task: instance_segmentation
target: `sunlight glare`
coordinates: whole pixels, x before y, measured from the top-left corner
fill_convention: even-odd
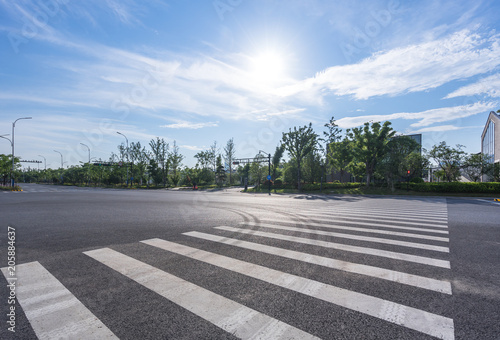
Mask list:
[[[255,58],[252,58],[252,75],[257,81],[266,83],[270,83],[275,82],[279,80],[284,77],[284,62],[282,57],[278,53],[270,51],[266,51],[257,55]]]

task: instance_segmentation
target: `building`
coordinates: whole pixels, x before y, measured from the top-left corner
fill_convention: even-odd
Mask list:
[[[483,155],[487,156],[491,163],[500,163],[500,115],[491,110],[489,115],[482,134],[481,139],[481,151]],[[487,181],[487,178],[483,177],[483,181]]]

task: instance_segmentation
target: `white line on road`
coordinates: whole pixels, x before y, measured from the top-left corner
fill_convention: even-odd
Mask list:
[[[98,319],[59,281],[38,262],[31,262],[16,266],[17,281],[16,286],[17,299],[23,310],[35,333],[40,340],[53,339],[119,339]],[[7,268],[1,268],[4,275],[9,280]]]
[[[186,246],[159,239],[153,239],[140,242],[226,269],[313,297],[323,300],[327,302],[365,314],[399,325],[442,339],[450,340],[454,339],[454,327],[452,319],[400,304],[368,295],[355,292],[294,275],[235,259]],[[203,299],[196,299],[198,304]]]
[[[365,215],[375,215],[387,217],[404,217],[418,219],[418,218],[438,220],[447,221],[447,212],[439,213],[428,213],[419,211],[417,212],[404,212],[403,210],[393,209],[373,209],[351,208],[333,208],[329,209],[319,209],[309,210],[310,212],[329,213],[337,213],[354,214],[362,216]]]
[[[354,263],[290,250],[265,245],[251,242],[198,232],[193,231],[182,234],[189,236],[220,243],[278,256],[322,266],[334,269],[363,275],[377,278],[421,288],[447,294],[452,294],[451,286],[450,282],[425,277],[372,266]]]
[[[325,222],[334,222],[338,224],[342,223],[343,224],[363,225],[367,226],[380,227],[395,229],[407,230],[422,231],[429,232],[442,233],[442,229],[446,229],[448,226],[440,225],[435,225],[433,226],[440,229],[430,229],[415,227],[410,227],[400,226],[384,223],[369,222],[353,221],[341,221],[329,219],[322,218],[310,217],[309,219],[316,221]],[[443,233],[445,233],[449,233],[447,231]]]
[[[379,222],[390,223],[396,223],[406,225],[416,225],[421,226],[436,227],[437,224],[440,227],[447,227],[447,223],[445,222],[432,223],[422,222],[420,218],[416,219],[414,218],[409,221],[402,221],[397,218],[387,217],[383,218],[377,217],[363,217],[366,215],[355,214],[351,213],[347,214],[332,214],[322,213],[307,212],[303,213],[296,213],[296,215],[303,216],[311,218],[319,217],[320,218],[330,218],[339,222],[338,220],[346,219],[355,220],[373,221],[375,220]]]
[[[285,323],[261,313],[215,293],[137,260],[108,248],[104,248],[83,253],[89,256],[133,280],[224,330],[242,339],[318,339],[318,338]]]
[[[398,260],[445,268],[450,269],[450,262],[448,261],[413,255],[377,249],[364,247],[355,246],[312,239],[304,238],[272,233],[223,226],[215,227],[217,229],[233,232],[247,234],[254,236],[258,236],[287,241],[340,250],[383,257]]]
[[[247,225],[267,228],[305,233],[317,235],[321,235],[354,240],[385,244],[397,245],[398,246],[442,252],[449,253],[449,248],[445,247],[419,243],[403,241],[374,237],[369,237],[365,236],[333,232],[314,229],[301,228],[274,224],[245,222],[240,222],[240,225]]]
[[[430,240],[444,242],[449,242],[449,237],[432,236],[420,234],[399,232],[391,230],[373,229],[374,228],[358,227],[345,226],[334,224],[326,223],[302,222],[295,220],[288,220],[268,219],[263,218],[260,222],[285,223],[306,226],[345,230],[352,231],[357,231],[366,233],[385,234],[383,235],[398,236]],[[256,222],[240,222],[240,224],[245,224],[252,225],[252,223],[258,223]],[[446,230],[444,233],[448,233]]]

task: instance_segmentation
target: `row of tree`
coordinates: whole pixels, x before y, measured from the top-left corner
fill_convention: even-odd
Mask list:
[[[498,181],[498,170],[483,154],[465,154],[462,144],[452,147],[443,142],[435,146],[428,152],[421,149],[421,145],[408,136],[397,136],[390,122],[366,123],[361,127],[341,131],[332,116],[321,136],[309,125],[291,128],[282,134],[282,138],[271,159],[272,182],[293,184],[300,190],[303,183],[312,183],[324,181],[327,173],[342,182],[351,181],[364,181],[368,185],[373,182],[386,184],[393,189],[396,183],[409,180],[420,181],[433,160],[439,169],[433,174],[444,181],[457,181],[464,173],[471,181],[479,181],[486,175]],[[21,172],[18,158],[14,176],[25,181],[34,182],[85,184],[170,186],[175,185],[237,185],[245,183],[260,185],[265,182],[268,170],[267,157],[261,154],[256,155],[253,162],[234,168],[233,163],[236,158],[236,147],[232,137],[221,150],[216,141],[206,150],[198,152],[195,156],[197,162],[194,167],[181,166],[184,158],[174,140],[172,148],[162,137],[150,140],[148,149],[139,142],[132,142],[128,148],[123,144],[118,145],[118,153],[112,153],[107,161],[97,161],[93,164],[86,163],[64,169],[49,169],[41,171],[30,169]],[[0,175],[5,183],[10,174],[12,161],[10,156],[0,154]],[[286,151],[289,160],[282,160]]]

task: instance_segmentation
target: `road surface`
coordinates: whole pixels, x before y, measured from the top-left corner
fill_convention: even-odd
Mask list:
[[[116,190],[49,186],[25,184],[22,192],[0,192],[0,256],[3,275],[0,275],[1,339],[76,339],[234,339],[238,338],[287,339],[500,339],[500,204],[487,199],[440,198],[246,194],[233,191],[206,192],[157,190]]]

